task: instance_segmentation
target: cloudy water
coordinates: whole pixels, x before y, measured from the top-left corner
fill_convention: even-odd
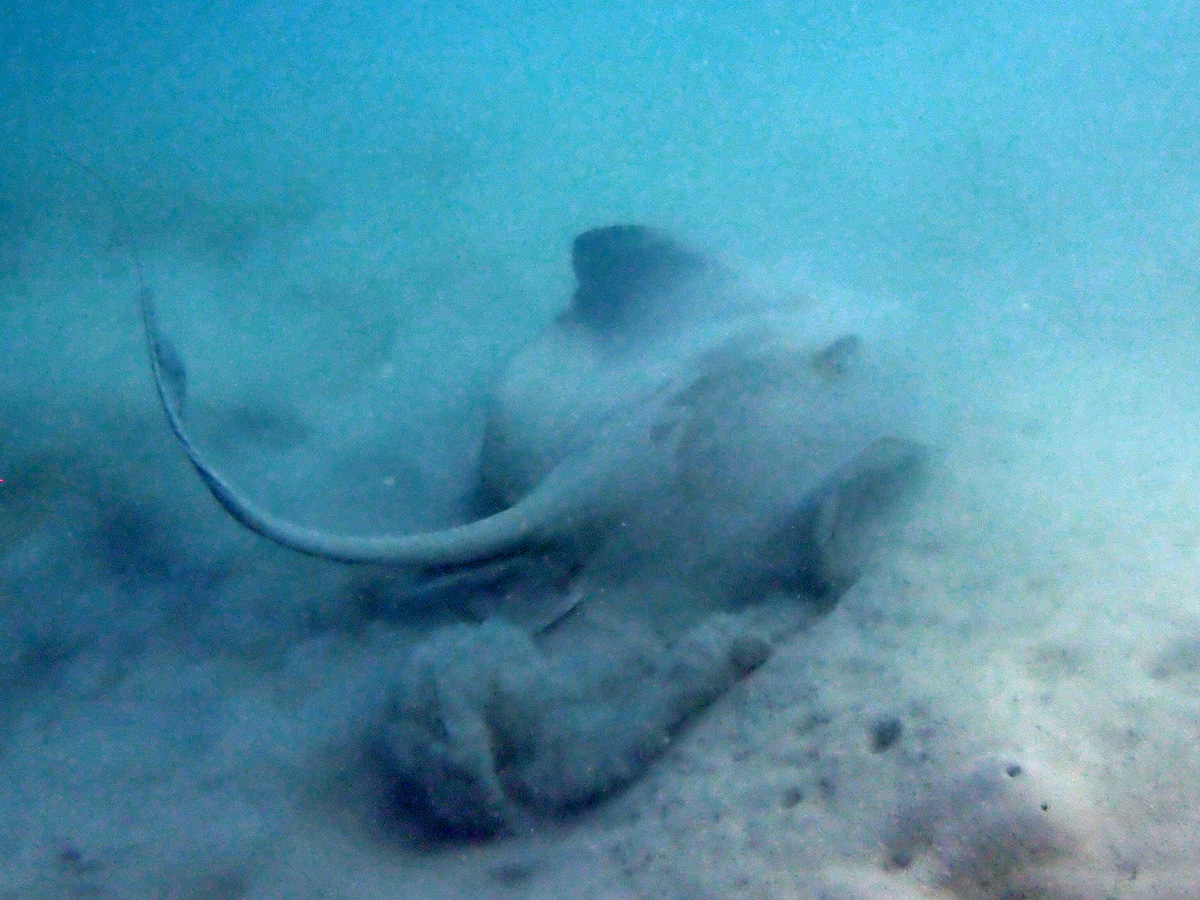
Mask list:
[[[1200,759],[1194,751],[1200,680],[1200,13],[1188,2],[843,3],[420,2],[0,2],[0,896],[16,898],[839,898],[1191,898],[1200,893]],[[475,551],[392,553],[379,564],[345,565],[265,541],[229,517],[192,468],[158,405],[138,305],[144,290],[187,374],[178,412],[200,455],[272,521],[359,539],[467,524],[514,504],[525,534]],[[911,485],[904,448],[921,445],[924,467]],[[906,502],[880,500],[897,480]]]

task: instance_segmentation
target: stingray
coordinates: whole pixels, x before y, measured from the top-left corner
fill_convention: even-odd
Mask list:
[[[221,505],[252,531],[297,551],[344,562],[393,564],[436,572],[440,580],[517,572],[516,606],[480,622],[433,630],[398,668],[393,695],[371,741],[395,800],[437,834],[478,837],[527,829],[531,822],[598,801],[639,776],[687,721],[769,657],[775,643],[824,611],[859,575],[879,513],[910,483],[924,455],[905,382],[855,333],[818,334],[806,305],[768,303],[712,258],[653,228],[620,225],[583,232],[571,254],[577,285],[568,308],[511,359],[489,394],[478,468],[479,487],[497,511],[466,524],[427,532],[359,536],[333,533],[283,520],[230,484],[189,438],[184,421],[186,378],[181,359],[159,329],[152,294],[143,281],[140,296],[154,377],[169,424],[196,470]],[[545,571],[565,576],[551,590]]]
[[[306,554],[349,563],[379,563],[443,572],[487,566],[535,554],[561,559],[565,570],[579,573],[564,610],[576,604],[584,585],[639,585],[642,594],[671,583],[718,599],[783,585],[818,593],[836,590],[853,578],[859,554],[853,536],[879,495],[922,457],[921,446],[904,435],[904,399],[864,354],[863,342],[853,333],[815,339],[804,309],[764,303],[715,260],[655,228],[619,224],[587,231],[573,241],[572,260],[577,286],[566,310],[512,359],[490,392],[478,466],[481,491],[495,501],[496,511],[466,524],[416,533],[357,535],[334,533],[283,519],[258,504],[224,477],[190,438],[185,422],[186,373],[179,355],[159,327],[153,293],[143,279],[140,300],[154,381],[171,429],[212,495],[237,521],[261,536]]]

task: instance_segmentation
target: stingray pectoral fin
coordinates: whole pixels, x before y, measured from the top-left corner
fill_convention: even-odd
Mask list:
[[[930,452],[924,445],[908,440],[888,437],[876,440],[826,481],[818,491],[811,537],[815,554],[815,565],[811,573],[814,588],[819,595],[835,597],[856,580],[874,541],[867,524],[900,498],[918,478]]]
[[[669,301],[675,288],[711,265],[705,256],[655,228],[633,224],[621,224],[591,229],[577,236],[572,245],[572,266],[578,284],[570,311],[576,320],[597,327],[613,327],[620,323],[635,327],[659,304]]]
[[[877,515],[898,499],[919,476],[929,454],[928,448],[917,442],[899,438],[885,437],[875,441],[832,476],[821,489],[822,498],[816,537],[818,542],[833,545],[847,539],[846,531],[857,531],[866,520]]]
[[[186,396],[186,373],[180,357],[160,330],[151,291],[143,285],[139,297],[155,385],[168,423],[191,463],[217,501],[235,520],[254,532],[277,543],[307,554],[341,562],[429,566],[475,563],[515,553],[546,541],[561,510],[571,502],[569,484],[565,493],[559,479],[553,479],[519,503],[499,513],[477,521],[445,529],[421,533],[362,537],[333,534],[285,521],[245,498],[207,461],[188,435],[182,415]]]

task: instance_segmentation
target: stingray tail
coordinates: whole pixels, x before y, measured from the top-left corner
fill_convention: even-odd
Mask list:
[[[515,555],[531,547],[550,543],[557,498],[543,491],[498,514],[461,526],[415,534],[360,537],[331,534],[286,522],[241,495],[204,457],[189,437],[184,422],[187,388],[186,370],[177,351],[160,329],[155,299],[134,232],[129,227],[130,219],[119,194],[103,175],[90,166],[80,163],[79,168],[103,189],[128,244],[136,276],[138,300],[154,384],[169,425],[190,462],[217,501],[236,520],[254,532],[277,543],[306,554],[349,563],[377,563],[431,567],[476,564]]]
[[[525,502],[486,518],[460,526],[423,533],[369,537],[337,535],[284,521],[241,495],[205,458],[189,437],[182,417],[186,398],[186,373],[181,358],[159,327],[152,291],[140,273],[139,300],[155,385],[168,423],[192,465],[217,501],[234,519],[252,531],[279,544],[310,555],[348,563],[384,563],[421,566],[472,564],[520,552],[537,542],[536,516],[530,516],[530,502]]]
[[[479,563],[520,552],[540,542],[538,536],[544,530],[545,517],[534,512],[546,508],[532,497],[495,515],[464,525],[423,533],[361,537],[332,534],[284,521],[243,496],[207,461],[191,439],[184,424],[187,385],[186,372],[182,359],[160,328],[154,296],[135,246],[133,247],[139,303],[154,382],[163,411],[171,429],[190,462],[216,500],[237,521],[250,530],[277,543],[306,554],[346,563],[378,563],[420,566],[441,566]]]

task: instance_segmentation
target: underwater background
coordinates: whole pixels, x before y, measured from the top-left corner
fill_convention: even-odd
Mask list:
[[[459,897],[1014,897],[1190,898],[1200,893],[1200,386],[1200,10],[1188,2],[499,3],[381,2],[0,2],[0,897],[308,898]],[[649,776],[603,807],[507,842],[429,847],[388,830],[350,749],[412,641],[447,616],[403,601],[408,575],[306,560],[243,533],[209,498],[172,441],[152,390],[136,306],[138,256],[190,371],[190,414],[199,442],[274,511],[331,528],[404,530],[466,516],[485,388],[506,358],[565,306],[573,289],[568,254],[574,234],[614,221],[656,224],[734,261],[761,283],[844,309],[872,338],[902,346],[928,372],[945,420],[935,475],[885,553],[829,616],[794,640],[688,730]],[[1030,786],[1011,796],[1014,765]]]

